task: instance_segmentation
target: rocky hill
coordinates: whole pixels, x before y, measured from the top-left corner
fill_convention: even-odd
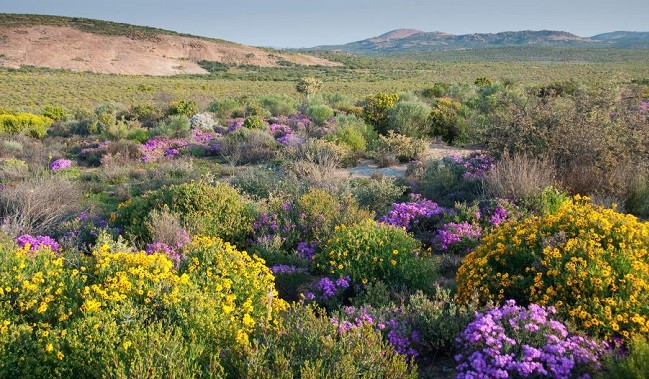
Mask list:
[[[113,74],[152,75],[200,74],[207,72],[198,62],[216,62],[227,66],[248,65],[267,67],[287,65],[314,65],[331,66],[340,64],[304,54],[282,52],[272,49],[252,47],[222,40],[187,35],[160,29],[88,19],[51,16],[0,14],[0,66],[16,68],[23,66],[29,66]]]
[[[500,47],[530,46],[585,47],[604,47],[611,48],[622,47],[627,48],[632,47],[649,48],[649,33],[637,32],[617,32],[602,34],[591,37],[581,37],[567,32],[546,30],[540,31],[512,31],[496,33],[481,33],[461,35],[456,35],[440,32],[427,32],[411,29],[398,29],[379,36],[342,45],[317,46],[313,50],[323,50],[342,51],[365,54],[400,53],[442,50],[487,48]]]

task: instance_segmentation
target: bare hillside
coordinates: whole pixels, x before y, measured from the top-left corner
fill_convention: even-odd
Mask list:
[[[207,73],[196,62],[201,61],[212,61],[232,65],[251,65],[269,67],[290,63],[301,65],[317,65],[330,66],[339,64],[319,58],[301,54],[287,53],[241,45],[225,41],[168,33],[149,33],[145,36],[92,33],[75,27],[60,25],[4,25],[0,22],[0,66],[17,68],[25,65],[30,66],[114,74],[151,75],[161,76],[166,75]]]

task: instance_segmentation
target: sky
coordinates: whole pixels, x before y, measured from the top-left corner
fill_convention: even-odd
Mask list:
[[[527,30],[562,30],[584,37],[617,30],[636,31],[649,31],[649,0],[492,0],[285,0],[21,0],[0,0],[0,13],[24,13],[84,17],[156,27],[196,35],[223,39],[248,45],[281,48],[311,47],[328,44],[341,44],[373,37],[395,29],[405,28],[461,34]]]

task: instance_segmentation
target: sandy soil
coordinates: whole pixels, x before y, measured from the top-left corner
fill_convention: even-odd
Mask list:
[[[36,26],[34,27],[8,28],[0,29],[0,66],[17,68],[23,65],[113,74],[148,75],[162,76],[166,75],[207,73],[195,62],[200,60],[215,61],[232,64],[247,64],[265,67],[278,66],[278,61],[284,60],[303,65],[321,65],[330,66],[339,64],[319,58],[300,54],[275,53],[256,48],[232,43],[206,40],[198,38],[160,34],[154,38],[136,40],[125,36],[115,36],[95,34],[68,27],[48,26]]]

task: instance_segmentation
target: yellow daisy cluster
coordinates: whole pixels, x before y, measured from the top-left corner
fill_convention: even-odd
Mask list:
[[[459,300],[467,301],[475,291],[485,301],[489,299],[500,302],[511,297],[519,301],[555,306],[559,312],[590,333],[605,337],[617,335],[627,338],[634,332],[649,333],[649,261],[649,223],[640,221],[633,216],[618,213],[613,210],[592,205],[588,199],[577,196],[571,201],[564,202],[556,214],[534,217],[505,225],[494,233],[484,238],[480,246],[466,257],[457,274]]]

